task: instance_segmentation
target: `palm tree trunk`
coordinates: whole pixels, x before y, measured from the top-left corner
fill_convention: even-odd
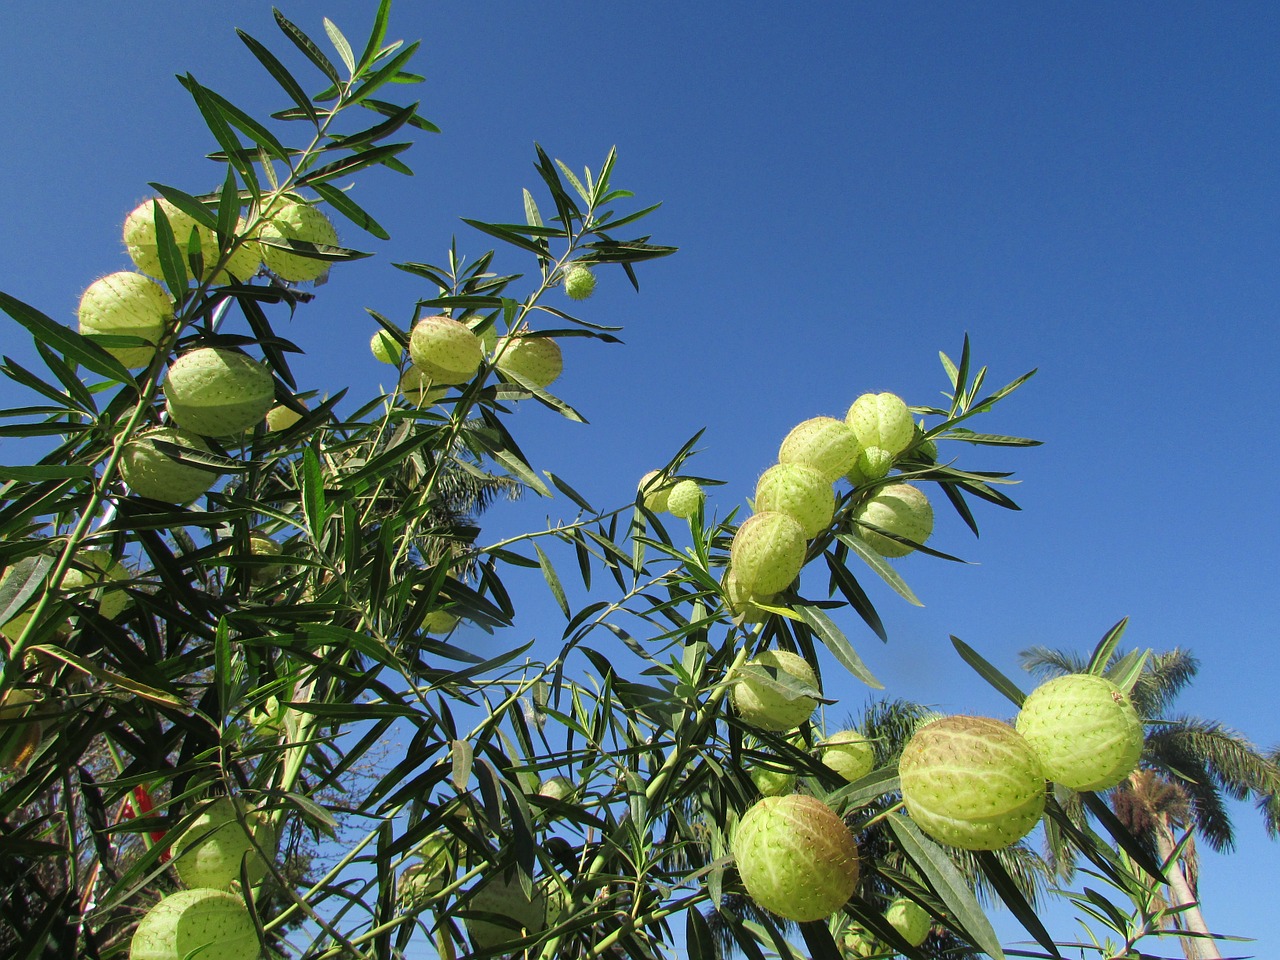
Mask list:
[[[1187,907],[1178,914],[1186,929],[1194,933],[1208,935],[1209,931],[1198,901],[1182,868],[1181,861],[1172,857],[1176,848],[1172,829],[1167,816],[1158,816],[1155,837],[1162,861],[1167,862],[1166,873],[1170,894],[1170,907]],[[1184,954],[1188,960],[1221,960],[1221,955],[1214,940],[1198,937],[1182,937],[1181,941]]]

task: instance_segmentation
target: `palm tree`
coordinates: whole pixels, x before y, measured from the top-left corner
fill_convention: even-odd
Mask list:
[[[1174,905],[1187,907],[1178,914],[1192,935],[1181,939],[1186,958],[1220,958],[1204,920],[1197,894],[1198,863],[1195,843],[1197,836],[1217,852],[1229,852],[1234,846],[1234,831],[1225,801],[1255,799],[1270,837],[1280,833],[1280,751],[1261,752],[1244,736],[1216,721],[1172,712],[1173,701],[1195,678],[1199,663],[1189,652],[1178,648],[1150,656],[1129,694],[1139,714],[1150,724],[1138,769],[1110,792],[1110,803],[1120,821],[1168,865],[1165,870]],[[1041,678],[1086,671],[1087,660],[1076,653],[1037,646],[1020,652],[1023,667]],[[1050,858],[1062,876],[1071,874],[1071,858],[1065,850],[1051,850]],[[1125,654],[1117,649],[1107,665],[1117,663]],[[1188,842],[1177,852],[1180,839],[1189,832]]]

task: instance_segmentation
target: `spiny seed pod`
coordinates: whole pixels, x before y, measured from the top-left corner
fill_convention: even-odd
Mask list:
[[[189,239],[193,230],[197,236],[206,276],[222,256],[216,233],[163,198],[157,198],[142,203],[129,214],[124,223],[123,238],[128,254],[138,269],[152,277],[164,279],[158,249],[155,213],[155,203],[159,204],[168,220],[183,261],[189,267],[187,254]],[[215,279],[219,283],[226,282],[230,276],[243,281],[255,275],[261,262],[261,249],[255,240],[245,240],[238,245],[225,266]],[[241,217],[237,225],[237,234],[242,237],[248,226]]]
[[[563,368],[563,361],[561,349],[554,339],[523,334],[503,336],[495,346],[496,368],[505,375],[527,381],[543,390],[559,378]]]
[[[1135,769],[1143,748],[1143,726],[1130,700],[1120,688],[1104,677],[1085,674],[1073,674],[1053,679],[1037,687],[1026,699],[1016,720],[1016,729],[1025,737],[1039,757],[1048,779],[1075,790],[1104,790],[1119,784]]]
[[[856,509],[853,515],[856,520],[867,522],[886,531],[922,544],[929,538],[933,525],[933,511],[925,494],[914,486],[904,483],[895,483],[882,488]],[[912,552],[915,548],[860,526],[855,530],[872,550],[882,556],[892,558],[902,557]]]
[[[792,792],[796,781],[795,772],[771,766],[761,765],[752,767],[748,773],[749,777],[759,793],[765,797],[781,796]]]
[[[384,329],[380,329],[371,336],[370,347],[373,357],[380,362],[393,365],[399,364],[402,352],[402,347],[400,343],[394,336]]]
[[[731,693],[733,704],[742,720],[754,728],[775,732],[788,731],[807,721],[817,706],[817,699],[803,694],[795,695],[794,691],[784,692],[768,684],[762,674],[778,679],[789,678],[820,695],[818,679],[812,667],[804,658],[792,652],[780,650],[766,650],[747,663],[747,667],[759,670],[744,670],[735,681]]]
[[[898,933],[906,941],[913,946],[920,946],[927,939],[931,925],[931,918],[927,911],[909,898],[899,897],[892,901],[885,914],[885,919]]]
[[[458,625],[460,617],[446,610],[436,609],[427,613],[423,620],[422,629],[429,633],[439,635],[446,634]]]
[[[576,790],[575,784],[567,776],[557,775],[542,781],[539,786],[538,792],[539,796],[550,798],[555,800],[564,801],[573,795]]]
[[[398,384],[398,389],[402,397],[415,407],[426,408],[434,405],[444,398],[448,392],[447,387],[434,385],[432,378],[422,370],[415,366],[409,366],[402,374]]]
[[[899,764],[900,787],[908,814],[921,830],[943,843],[969,850],[994,850],[1010,845],[1029,833],[1039,820],[1045,807],[1046,789],[1043,767],[1029,743],[1008,724],[984,717],[949,716],[919,728],[903,750]]]
[[[589,298],[594,291],[596,284],[596,278],[594,274],[587,266],[580,264],[569,265],[564,275],[564,289],[567,296],[574,300],[583,300]]]
[[[247,855],[249,881],[254,884],[266,874],[268,864],[259,849],[273,851],[277,842],[268,814],[248,807],[241,799],[219,798],[204,808],[174,843],[172,850],[176,870],[183,883],[188,887],[226,889],[241,877],[241,864]],[[237,818],[237,806],[251,832],[253,839]]]
[[[851,406],[846,416],[846,421],[853,430],[862,448],[875,447],[882,449],[892,456],[898,455],[910,445],[914,435],[915,425],[909,410],[901,398],[891,393],[867,393],[857,398]]]
[[[638,485],[638,491],[642,496],[642,501],[645,507],[655,513],[667,511],[669,504],[669,498],[674,482],[668,478],[661,478],[661,471],[655,470],[647,473],[642,477]]]
[[[220,347],[203,347],[182,355],[170,367],[163,386],[168,415],[182,429],[207,436],[218,437],[236,434],[253,427],[263,419],[273,404],[275,389],[272,375],[265,365],[238,351]]]
[[[885,952],[881,947],[874,935],[859,925],[851,924],[840,938],[839,943],[842,956],[851,960],[860,960],[860,958],[869,958]]]
[[[0,771],[13,772],[22,770],[38,748],[44,731],[41,722],[34,719],[18,723],[29,716],[38,702],[37,698],[28,690],[11,688],[0,699]]]
[[[843,421],[830,417],[814,417],[801,423],[791,430],[781,444],[778,457],[780,463],[797,463],[813,468],[823,475],[832,484],[849,471],[856,459],[859,449],[858,441],[851,428]]]
[[[179,891],[164,898],[145,915],[134,932],[130,946],[129,960],[186,960],[197,957],[201,960],[258,960],[261,948],[254,922],[241,896],[216,889],[193,889]]]
[[[114,560],[110,552],[103,549],[87,549],[78,551],[74,557],[74,566],[68,569],[61,580],[61,586],[69,590],[78,591],[99,585],[108,580],[129,580],[133,574],[124,564]],[[91,595],[96,599],[99,614],[108,619],[113,619],[133,604],[130,596],[124,589],[97,589]]]
[[[267,413],[265,417],[266,426],[269,431],[278,432],[288,429],[298,423],[302,418],[302,414],[288,406],[280,404],[272,407]]]
[[[265,534],[259,533],[252,533],[249,537],[250,554],[266,561],[271,561],[283,555],[283,548],[279,543]],[[271,582],[279,578],[280,574],[280,565],[275,562],[267,562],[253,566],[251,574],[251,578],[255,584],[263,584]]]
[[[732,569],[728,568],[723,577],[721,583],[725,595],[726,607],[735,619],[743,623],[757,623],[766,621],[771,614],[762,608],[757,604],[763,603],[772,605],[777,598],[772,595],[752,597],[743,592]]]
[[[864,485],[887,476],[896,459],[894,455],[879,447],[869,447],[860,451],[854,465],[846,475],[851,484],[856,487]]]
[[[776,594],[787,588],[798,576],[804,563],[806,546],[804,529],[797,520],[787,514],[774,511],[755,513],[742,524],[732,540],[730,548],[730,561],[739,587],[750,596]]]
[[[296,241],[325,246],[336,246],[338,242],[336,231],[328,218],[312,205],[286,200],[277,204],[259,229],[258,236],[260,240],[281,242]],[[329,261],[306,256],[264,241],[261,245],[262,255],[267,267],[283,280],[294,282],[315,280],[329,269]]]
[[[523,890],[519,878],[513,873],[494,877],[460,905],[464,910],[478,914],[491,914],[493,918],[469,917],[465,922],[475,950],[489,950],[512,943],[526,936],[541,932],[546,927],[547,907],[546,896],[536,883],[527,895]]]
[[[766,470],[757,483],[755,494],[755,509],[761,513],[773,511],[787,514],[799,522],[806,538],[814,537],[829,525],[834,515],[835,499],[832,485],[823,474],[811,467],[796,463],[779,463]]]
[[[178,504],[187,503],[209,490],[219,479],[219,473],[175,460],[157,448],[154,441],[161,441],[194,451],[210,453],[210,449],[203,438],[171,427],[159,427],[141,433],[126,445],[121,462],[121,471],[123,479],[135,495]]]
[[[447,886],[452,880],[456,871],[453,837],[446,829],[429,836],[419,847],[416,852],[420,860],[403,871],[400,876],[398,891],[401,902],[411,909],[420,909]]]
[[[691,479],[679,480],[671,489],[667,501],[667,508],[672,515],[680,519],[689,519],[694,516],[704,500],[704,494],[697,482]]]
[[[834,811],[813,796],[795,794],[777,797],[765,797],[752,806],[739,822],[730,845],[747,894],[762,908],[797,923],[822,919],[839,909],[852,897],[859,875],[859,853],[850,829]]]
[[[821,754],[822,763],[832,769],[847,781],[852,782],[860,779],[872,771],[875,765],[875,754],[873,745],[858,730],[848,729],[836,732],[826,739]]]
[[[147,341],[153,346],[121,347],[105,347],[124,367],[137,368],[146,366],[155,354],[155,345],[162,339],[173,316],[172,302],[160,285],[139,273],[123,271],[108,275],[96,281],[85,290],[78,307],[79,332],[84,335],[137,336]]]
[[[464,324],[445,315],[424,317],[411,329],[409,350],[413,365],[439,385],[451,385],[464,384],[474,377],[483,360],[483,351],[479,338]]]

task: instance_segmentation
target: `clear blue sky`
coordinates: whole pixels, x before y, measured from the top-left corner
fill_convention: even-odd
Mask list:
[[[394,235],[385,245],[343,227],[343,239],[380,257],[340,269],[286,332],[312,352],[296,367],[307,387],[365,395],[388,376],[367,354],[368,306],[402,320],[423,287],[388,266],[390,260],[442,260],[453,232],[473,255],[489,247],[457,218],[520,219],[520,187],[534,187],[532,142],[579,168],[619,146],[616,183],[664,206],[645,227],[681,253],[641,268],[639,297],[618,272],[605,272],[584,316],[625,326],[624,348],[572,341],[559,392],[592,420],[583,427],[530,407],[513,421],[526,453],[601,503],[617,503],[698,428],[708,428],[694,470],[729,481],[711,501],[721,513],[745,499],[791,425],[817,414],[839,415],[864,390],[893,390],[913,403],[932,403],[942,382],[936,351],[957,352],[966,330],[996,383],[1038,366],[1040,373],[984,426],[1044,439],[1043,448],[1007,454],[960,450],[962,467],[1018,470],[1020,515],[982,509],[978,542],[941,506],[935,545],[980,563],[966,568],[914,556],[899,566],[928,606],[914,610],[872,584],[892,637],[887,646],[847,621],[858,648],[890,692],[958,712],[1008,712],[951,652],[946,634],[958,634],[1012,674],[1017,650],[1036,643],[1084,650],[1125,614],[1133,645],[1190,648],[1204,663],[1182,709],[1222,720],[1266,746],[1280,741],[1274,705],[1280,601],[1273,547],[1280,535],[1274,442],[1265,429],[1278,359],[1280,9],[1271,3],[677,4],[402,2],[392,17],[392,36],[423,39],[421,111],[444,129],[408,155],[417,177],[366,176],[354,194]],[[128,266],[117,231],[154,179],[196,192],[215,186],[219,171],[200,156],[214,146],[174,74],[186,71],[260,117],[284,102],[233,33],[240,26],[287,54],[264,2],[21,4],[6,12],[0,57],[11,80],[0,113],[7,140],[0,190],[0,288],[71,323],[79,294],[96,276]],[[1248,805],[1237,807],[1238,857],[1205,857],[1201,889],[1211,927],[1258,937],[1258,956],[1280,953],[1272,893],[1280,855]],[[375,3],[283,3],[284,12],[318,37],[326,13],[360,43]],[[529,501],[492,517],[495,530],[571,515],[569,503]],[[557,615],[532,592],[521,635],[558,636]],[[4,353],[32,358],[25,335],[1,326]],[[855,708],[865,694],[851,683],[840,694]],[[18,453],[0,440],[0,463]],[[514,256],[499,268],[529,269]]]

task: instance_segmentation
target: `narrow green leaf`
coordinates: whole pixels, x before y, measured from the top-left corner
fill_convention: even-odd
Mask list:
[[[883,684],[875,678],[831,618],[824,612],[816,607],[797,604],[793,608],[818,636],[827,648],[850,673],[867,685],[875,689],[884,689]]]
[[[148,182],[149,186],[179,209],[186,213],[202,225],[212,230],[217,229],[217,218],[209,208],[198,199],[176,188],[155,182]],[[185,244],[186,238],[177,238],[180,246]]]
[[[259,189],[257,177],[252,164],[243,158],[244,148],[225,118],[219,105],[204,87],[198,83],[189,72],[183,81],[183,85],[191,94],[208,128],[242,179],[252,192],[257,193]]]
[[[358,205],[344,192],[328,184],[321,183],[311,185],[316,192],[337,211],[362,229],[381,240],[390,240],[390,235],[374,218]]]
[[[63,325],[53,320],[34,308],[0,291],[0,308],[28,330],[37,340],[51,346],[74,363],[78,363],[105,378],[120,383],[131,383],[133,378],[120,362],[100,347]]]
[[[54,558],[43,553],[25,557],[10,566],[6,571],[5,577],[0,582],[0,623],[8,623],[31,599],[43,586],[49,571],[54,564]]]
[[[836,587],[864,621],[883,642],[888,642],[887,632],[880,617],[858,581],[842,562],[828,552],[823,555]]]
[[[62,661],[86,674],[158,704],[183,710],[190,711],[191,707],[179,698],[166,692],[105,669],[86,659],[59,646],[38,645],[29,649],[32,654],[49,656]]]
[[[309,60],[327,76],[335,86],[341,86],[342,80],[336,68],[313,41],[299,28],[289,20],[277,9],[273,8],[273,14],[277,24],[281,30]]]
[[[1130,693],[1134,685],[1144,670],[1152,652],[1148,649],[1143,651],[1131,651],[1118,661],[1106,671],[1105,676],[1126,693]]]
[[[512,245],[533,253],[540,258],[547,258],[548,250],[545,241],[536,241],[528,239],[515,232],[505,225],[491,224],[467,218],[461,218],[464,222],[478,230]]]
[[[542,573],[553,596],[565,617],[570,618],[571,612],[561,582],[549,558],[535,541],[534,547]]]
[[[941,848],[922,834],[917,826],[900,813],[891,813],[885,819],[903,851],[926,879],[948,910],[952,919],[967,938],[995,960],[1002,960],[1004,955],[995,932],[968,884]]]
[[[701,911],[694,905],[686,910],[685,952],[689,960],[718,960],[720,954],[710,927]]]
[[[30,481],[72,479],[88,479],[94,476],[93,470],[88,465],[74,464],[50,464],[30,466],[0,466],[0,481]]]
[[[554,486],[563,493],[579,507],[588,513],[595,513],[594,508],[573,488],[568,483],[558,476],[548,471],[544,471],[545,475],[549,478]]]
[[[836,538],[854,552],[895,591],[910,603],[917,606],[924,606],[892,566],[882,557],[869,548],[860,537],[850,534],[838,534]]]
[[[319,126],[319,117],[310,99],[298,82],[275,56],[260,42],[242,30],[237,29],[237,34],[257,59],[297,105],[301,111],[312,123]]]
[[[386,144],[358,152],[353,155],[315,169],[298,178],[296,182],[300,186],[315,186],[378,164],[408,149],[412,143],[400,143]]]
[[[558,159],[555,162],[565,177],[575,189],[585,205],[591,206],[592,200],[589,192],[585,189],[580,181],[570,168]]]
[[[1110,628],[1095,647],[1085,672],[1091,674],[1099,675],[1103,674],[1127,627],[1128,618],[1124,617]]]
[[[174,299],[181,300],[186,294],[189,281],[187,271],[188,265],[185,251],[191,237],[178,238],[173,231],[167,214],[158,202],[152,203],[155,226],[157,250],[164,281]]]
[[[1043,947],[1055,957],[1061,957],[1054,941],[1022,893],[1018,883],[1011,878],[997,857],[990,850],[981,850],[973,852],[983,872],[1006,906],[1015,917],[1036,940]]]
[[[1020,708],[1025,700],[1025,694],[1009,679],[968,645],[953,635],[950,638],[954,646],[964,660],[981,676],[998,691]]]
[[[251,116],[209,88],[202,88],[203,94],[217,106],[227,123],[235,127],[251,139],[259,146],[280,160],[287,163],[289,159],[289,152],[269,130]],[[186,86],[189,78],[179,76],[179,82]]]
[[[326,149],[353,149],[374,143],[391,135],[411,120],[415,114],[418,104],[414,103],[399,110],[386,120],[366,129],[353,134],[336,137],[327,145]]]
[[[532,226],[544,226],[543,221],[533,196],[527,188],[523,188],[523,197],[527,223]]]
[[[420,44],[419,40],[415,41],[372,74],[348,96],[348,103],[360,103],[389,82],[419,82],[421,78],[401,72],[400,68],[414,56]]]
[[[370,34],[358,63],[357,72],[361,72],[374,62],[380,51],[385,40],[387,27],[389,20],[391,0],[380,0]]]
[[[402,108],[397,104],[370,98],[362,98],[359,106],[387,116],[393,116]],[[440,133],[439,127],[417,114],[413,114],[408,121],[409,125],[427,132]]]
[[[350,75],[354,75],[356,68],[356,61],[350,44],[337,26],[327,17],[323,17],[323,24],[329,38],[347,69]]]
[[[465,790],[470,780],[474,762],[474,754],[470,741],[455,739],[450,742],[451,766],[451,779],[458,791]]]

